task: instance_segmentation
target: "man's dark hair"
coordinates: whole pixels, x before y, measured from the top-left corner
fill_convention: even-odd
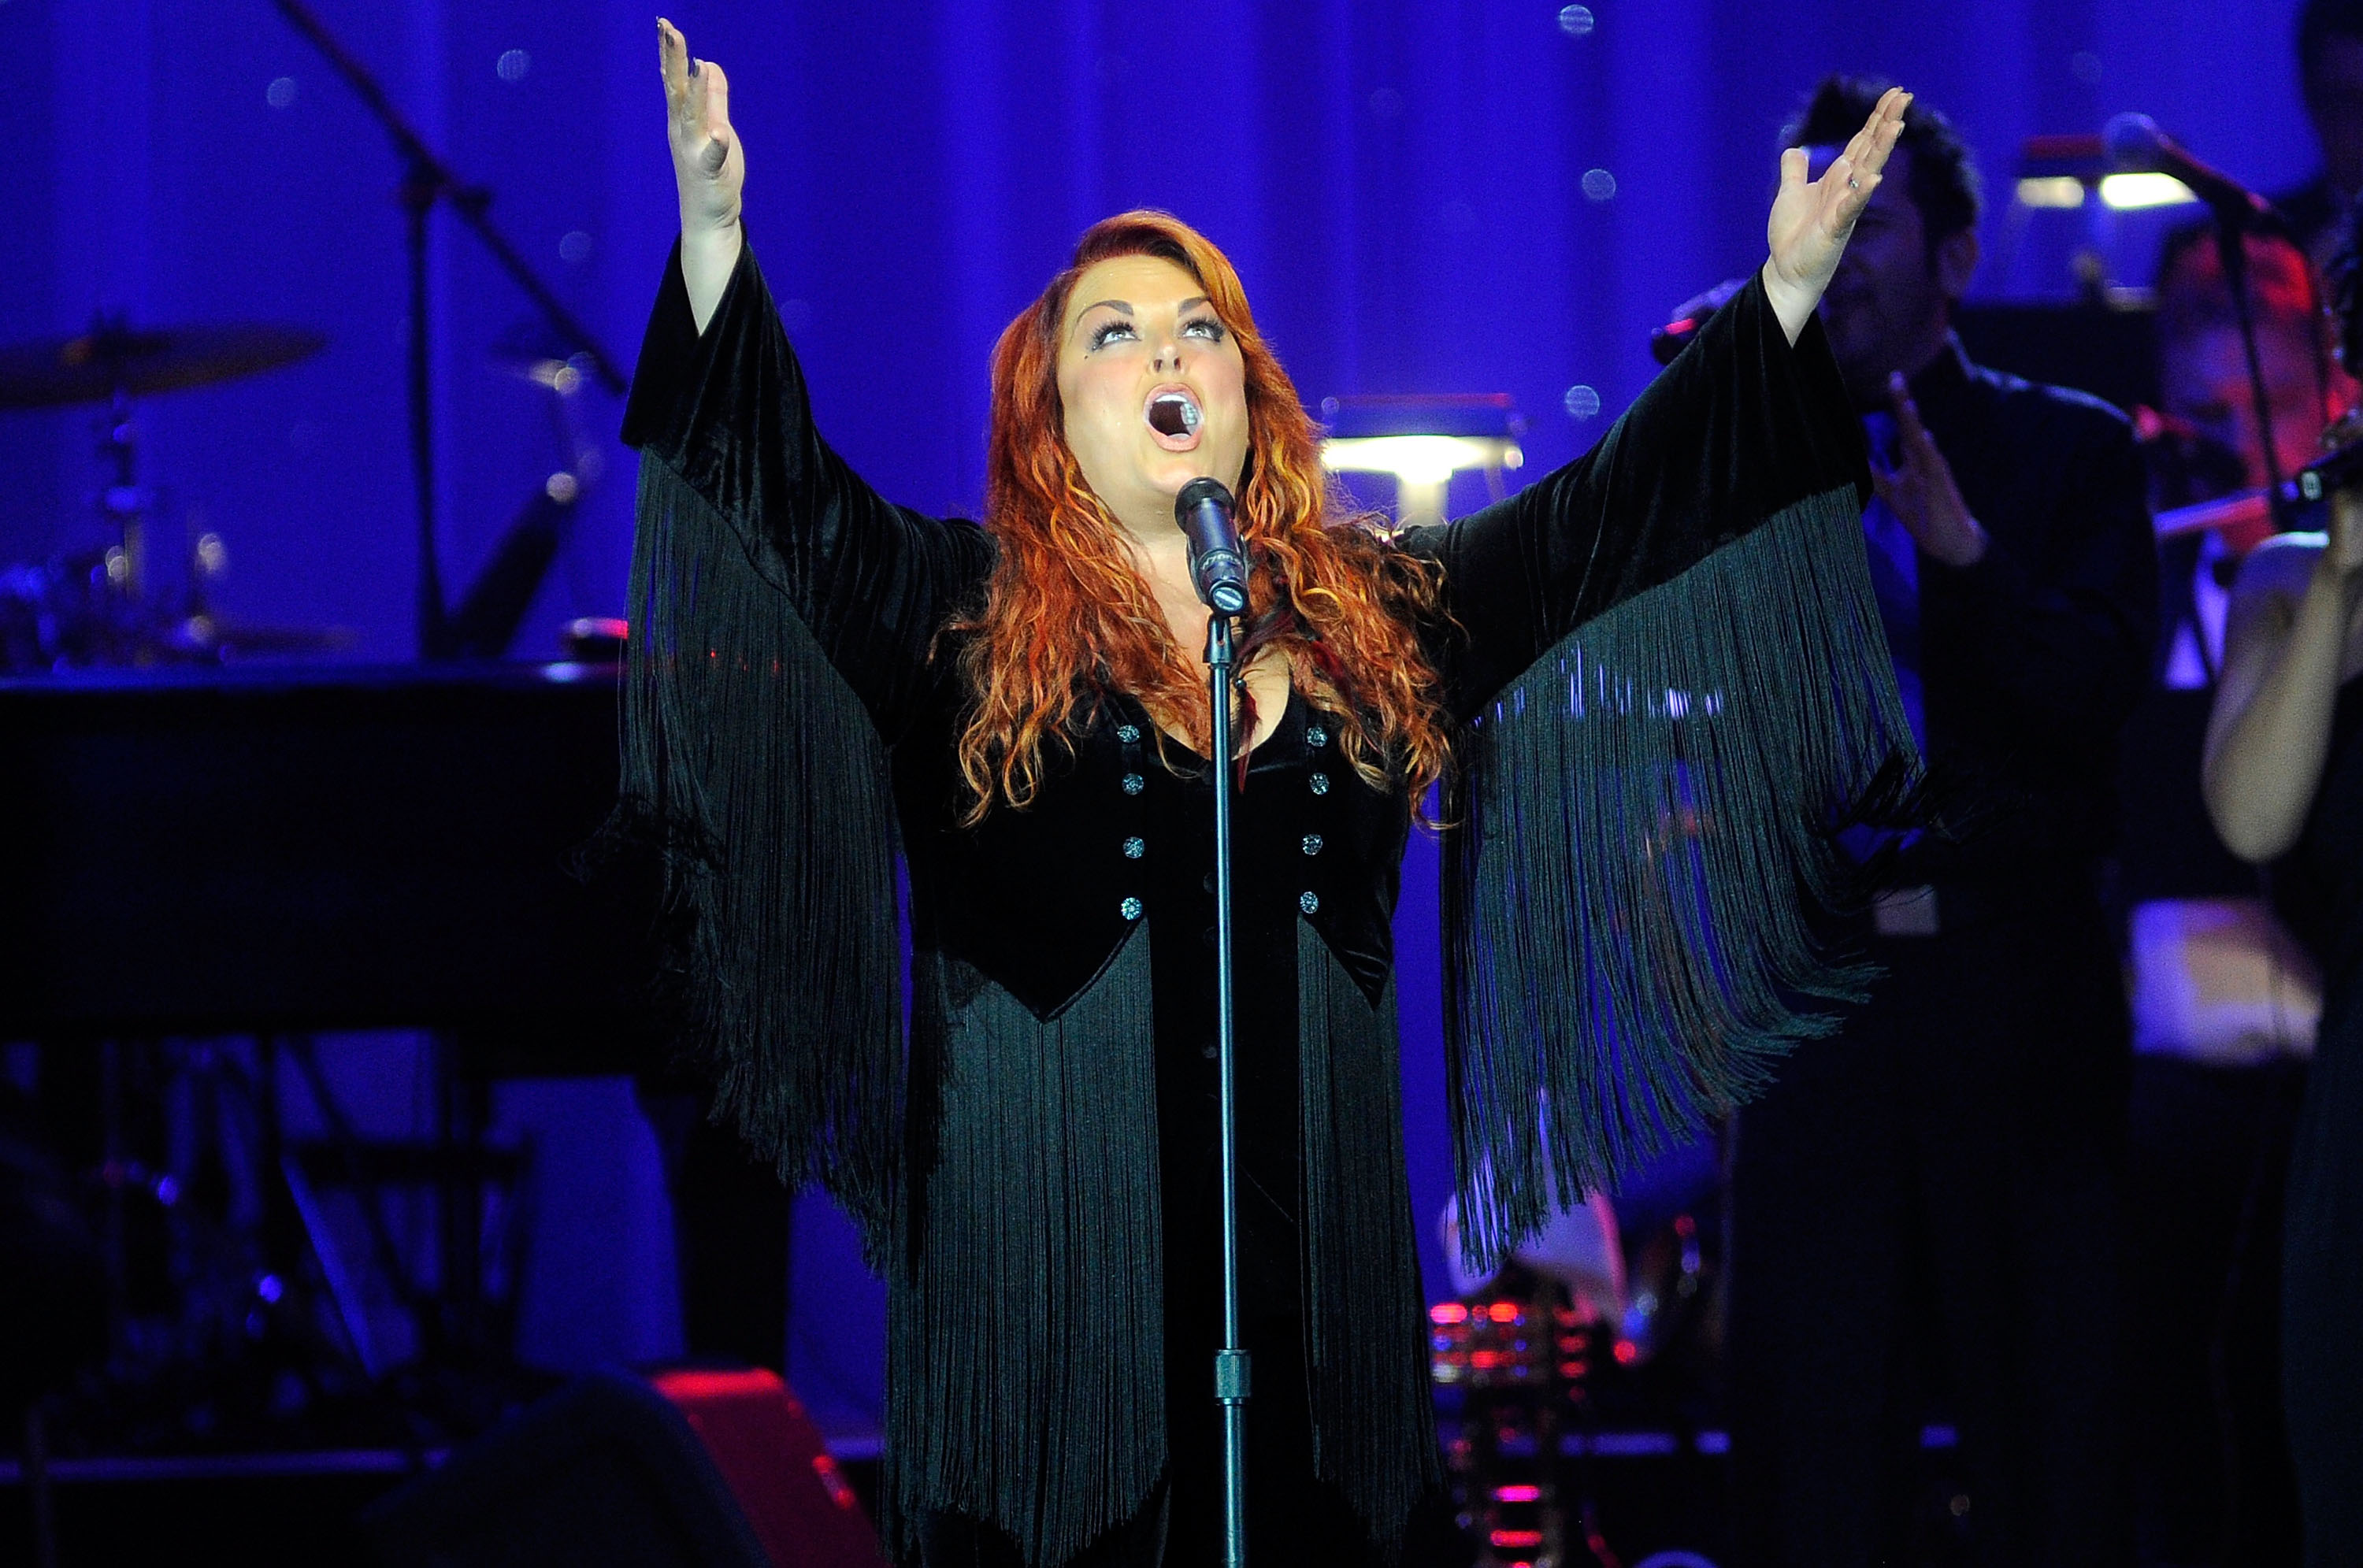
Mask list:
[[[2302,87],[2311,94],[2317,63],[2327,43],[2334,39],[2363,39],[2363,0],[2308,0],[2299,14],[2296,50]]]
[[[1907,110],[1898,145],[1910,152],[1907,191],[1922,219],[1929,258],[1933,265],[1936,247],[1944,240],[1976,225],[1982,206],[1982,183],[1972,151],[1948,119],[1940,112],[1915,99]],[[1891,83],[1876,80],[1835,74],[1824,79],[1782,132],[1782,147],[1845,146],[1862,127]]]

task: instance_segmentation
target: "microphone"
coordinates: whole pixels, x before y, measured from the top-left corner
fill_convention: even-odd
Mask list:
[[[2178,179],[2213,209],[2220,221],[2235,227],[2250,226],[2279,216],[2267,199],[2195,157],[2165,134],[2151,116],[2136,112],[2118,115],[2106,123],[2102,140],[2110,161],[2122,171],[2164,173]]]
[[[1191,574],[1201,600],[1220,615],[1236,616],[1245,613],[1248,605],[1248,575],[1240,547],[1233,496],[1221,482],[1210,477],[1200,477],[1184,485],[1175,500],[1176,520],[1187,537]]]

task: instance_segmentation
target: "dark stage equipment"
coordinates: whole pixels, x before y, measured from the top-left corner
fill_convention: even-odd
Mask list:
[[[250,1326],[344,1321],[343,1350],[307,1329],[271,1342],[315,1391],[377,1384],[387,1371],[364,1351],[352,1302],[326,1262],[309,1194],[331,1187],[354,1192],[371,1226],[372,1260],[412,1320],[426,1365],[475,1383],[435,1385],[424,1432],[475,1431],[512,1394],[505,1311],[484,1239],[489,1203],[516,1184],[520,1155],[485,1144],[486,1091],[496,1075],[624,1074],[661,1066],[647,952],[652,904],[637,899],[628,868],[587,884],[571,865],[613,804],[616,679],[609,666],[115,671],[0,682],[0,807],[17,847],[0,886],[0,1038],[38,1043],[50,1134],[82,1142],[70,1162],[105,1187],[111,1326],[120,1327],[150,1253],[176,1259],[183,1356],[194,1369],[217,1353],[203,1326],[244,1296]],[[192,1198],[147,1165],[126,1131],[168,1077],[210,1103],[245,1104],[263,1209],[260,1236],[188,1244]],[[370,1142],[354,1134],[321,1079],[309,1031],[383,1027],[436,1031],[436,1132],[422,1143]],[[405,1188],[432,1195],[438,1257],[431,1280],[415,1278],[385,1235],[384,1194]],[[320,1143],[281,1145],[272,1087],[282,1066],[305,1077],[330,1128]],[[256,1065],[165,1040],[251,1036]],[[146,1309],[175,1310],[150,1289]]]
[[[623,1071],[645,1065],[654,1029],[645,999],[647,909],[634,910],[622,883],[585,885],[571,862],[603,821],[616,790],[616,673],[594,666],[112,672],[0,682],[0,812],[17,846],[0,890],[0,1038],[50,1040],[422,1026],[497,1043],[498,1066],[548,1061],[555,1071]]]
[[[398,193],[405,214],[409,287],[407,386],[411,443],[418,518],[417,633],[421,657],[448,658],[483,651],[457,635],[447,611],[438,564],[434,515],[434,468],[429,406],[430,295],[427,249],[428,219],[437,204],[447,202],[573,353],[578,352],[603,384],[620,396],[627,379],[592,333],[578,320],[488,216],[493,192],[462,180],[397,108],[381,81],[299,0],[273,0],[282,16],[315,47],[384,127],[405,169]]]
[[[882,1564],[874,1532],[801,1407],[776,1375],[760,1371],[682,1369],[644,1379],[616,1372],[585,1376],[453,1453],[444,1465],[370,1507],[363,1521],[377,1560],[388,1568],[506,1568],[696,1565],[706,1568],[877,1568]]]
[[[110,476],[92,499],[110,544],[48,562],[0,571],[0,673],[77,665],[218,657],[228,647],[327,648],[334,636],[280,629],[226,628],[208,608],[206,586],[224,560],[218,537],[208,533],[194,542],[187,583],[177,609],[151,598],[146,522],[154,493],[139,481],[135,397],[199,388],[285,366],[316,354],[327,340],[319,333],[284,326],[248,324],[133,330],[120,315],[99,314],[89,331],[72,337],[38,339],[0,348],[0,412],[94,403],[106,404],[97,422],[99,449]]]

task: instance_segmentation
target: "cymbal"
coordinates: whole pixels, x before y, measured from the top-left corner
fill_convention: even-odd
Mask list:
[[[193,388],[268,370],[305,359],[326,346],[326,335],[302,328],[263,324],[232,324],[140,331],[112,325],[71,338],[39,340],[0,348],[0,409],[25,409],[103,401],[117,391],[140,395]]]

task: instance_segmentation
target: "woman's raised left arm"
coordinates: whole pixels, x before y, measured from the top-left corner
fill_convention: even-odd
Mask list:
[[[1592,450],[1503,502],[1447,525],[1406,531],[1401,543],[1443,567],[1446,601],[1458,630],[1437,652],[1455,714],[1470,716],[1575,628],[1682,572],[1802,502],[1845,491],[1857,513],[1870,492],[1861,430],[1814,311],[1898,134],[1908,95],[1892,89],[1861,131],[1817,181],[1807,181],[1805,153],[1791,149],[1768,230],[1772,250],[1764,265],[1649,385]]]
[[[1904,97],[1892,92],[1821,181],[1806,182],[1803,153],[1786,158],[1769,260],[1586,456],[1504,502],[1456,524],[1406,533],[1403,545],[1440,563],[1445,611],[1430,643],[1462,735],[1445,878],[1448,1059],[1453,1064],[1464,1249],[1489,1259],[1542,1220],[1553,1194],[1590,1190],[1758,1090],[1790,1043],[1831,1026],[1817,1001],[1859,995],[1867,973],[1831,956],[1812,910],[1841,902],[1859,879],[1832,831],[1856,811],[1889,816],[1919,772],[1868,575],[1860,518],[1870,490],[1862,433],[1814,310],[1900,128]]]

